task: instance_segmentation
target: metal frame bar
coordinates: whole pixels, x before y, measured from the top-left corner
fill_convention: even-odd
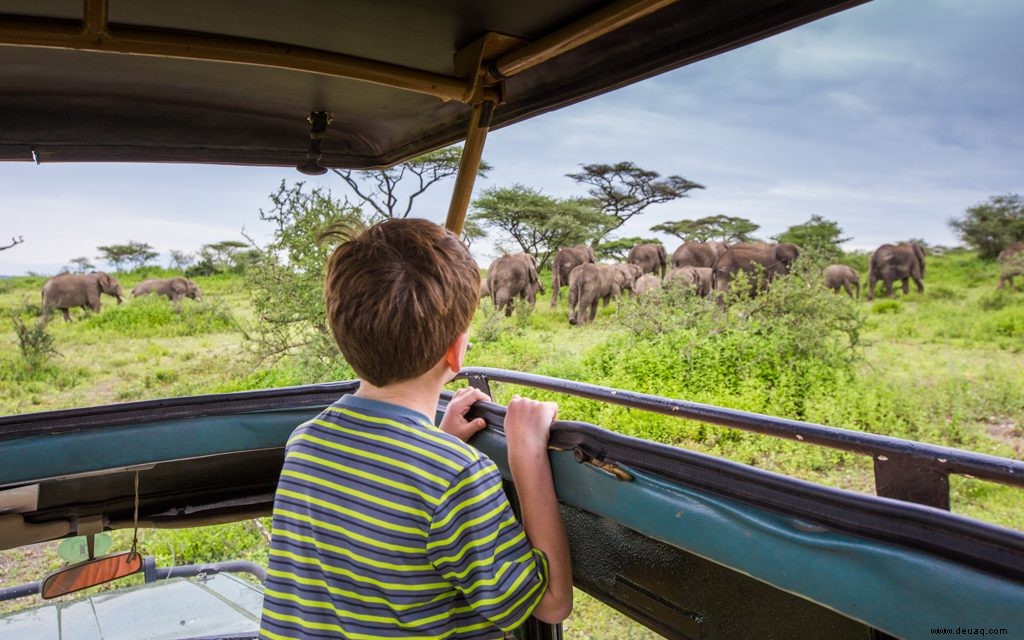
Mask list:
[[[465,368],[459,376],[490,395],[489,381],[495,381],[542,389],[659,413],[871,456],[874,462],[876,495],[949,510],[949,474],[957,474],[1017,487],[1024,488],[1024,462],[934,445],[735,410],[537,375],[480,367]]]
[[[485,101],[475,106],[464,146],[459,168],[452,194],[445,227],[457,235],[461,234],[479,167],[494,107],[494,102]]]

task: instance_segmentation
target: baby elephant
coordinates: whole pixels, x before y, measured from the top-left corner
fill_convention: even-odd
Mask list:
[[[826,286],[837,293],[842,287],[851,298],[855,297],[853,291],[856,290],[856,297],[859,298],[860,286],[860,274],[854,269],[846,265],[837,264],[833,264],[826,267],[823,271]]]
[[[179,276],[174,278],[160,279],[148,279],[135,286],[132,291],[132,297],[153,294],[166,296],[172,303],[176,309],[180,308],[180,300],[184,297],[188,297],[198,301],[201,300],[201,292],[197,285],[192,281],[186,278]]]

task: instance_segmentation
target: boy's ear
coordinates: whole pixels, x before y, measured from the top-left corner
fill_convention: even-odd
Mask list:
[[[458,373],[462,367],[468,341],[468,333],[464,332],[457,336],[448,348],[444,357],[444,361],[450,370],[454,373]]]

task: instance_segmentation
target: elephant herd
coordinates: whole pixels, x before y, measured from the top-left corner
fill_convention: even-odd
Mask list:
[[[79,307],[97,312],[101,309],[101,295],[105,294],[116,298],[119,305],[123,300],[121,287],[116,278],[104,272],[95,272],[87,274],[61,274],[49,279],[42,287],[42,318],[45,323],[54,309],[59,309],[66,321],[70,321],[69,309]],[[176,309],[180,309],[180,300],[185,297],[201,301],[201,293],[199,288],[192,280],[179,276],[165,279],[151,279],[141,282],[132,289],[132,297],[154,294],[167,297]]]
[[[568,320],[573,326],[594,321],[599,301],[605,305],[625,292],[641,294],[666,286],[683,286],[691,289],[703,298],[717,294],[720,305],[731,283],[741,271],[746,275],[752,296],[765,289],[774,278],[787,274],[800,254],[800,249],[793,243],[743,243],[731,245],[717,242],[685,242],[669,256],[661,244],[647,243],[633,246],[624,264],[600,264],[591,246],[582,245],[558,249],[552,263],[551,308],[558,306],[561,288],[569,288]],[[526,252],[502,257],[492,263],[482,287],[482,296],[490,295],[495,307],[510,316],[514,299],[521,298],[534,307],[537,293],[545,293],[539,277],[536,259]],[[924,292],[925,251],[915,243],[882,244],[870,257],[866,299],[873,299],[878,284],[882,283],[886,295],[892,296],[894,283],[901,283],[904,294],[909,293],[909,284],[912,279],[919,293]],[[861,274],[849,265],[833,264],[823,268],[822,277],[825,285],[836,292],[843,290],[851,297],[860,297]],[[1024,276],[1024,243],[1016,243],[1006,248],[999,256],[1001,267],[999,287],[1013,284],[1013,276]]]

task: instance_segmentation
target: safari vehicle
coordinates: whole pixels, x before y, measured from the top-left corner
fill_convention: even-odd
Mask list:
[[[0,20],[0,160],[44,162],[167,162],[291,166],[312,175],[331,167],[362,169],[387,166],[463,140],[464,155],[445,226],[461,230],[487,132],[764,38],[862,3],[858,0],[558,0],[513,2],[173,2],[81,0],[7,0]],[[668,638],[917,638],[934,628],[976,623],[1024,634],[1024,534],[949,513],[949,476],[959,474],[1024,488],[1024,462],[512,371],[477,368],[461,372],[469,384],[487,390],[492,382],[533,387],[798,441],[805,447],[835,447],[872,457],[877,495],[859,495],[567,420],[556,424],[550,456],[571,545],[575,586]],[[194,527],[269,515],[287,436],[293,428],[357,384],[339,383],[130,403],[0,417],[0,545],[3,549],[133,527]],[[43,583],[96,584],[103,569],[128,574],[144,564],[130,550],[127,557],[98,556]],[[504,462],[503,406],[491,403],[478,409],[489,425],[472,443],[498,462]],[[188,622],[173,637],[250,637],[258,626],[212,628]],[[532,621],[516,633],[531,640],[559,638],[560,628]],[[129,618],[139,637],[151,635],[144,613]]]

